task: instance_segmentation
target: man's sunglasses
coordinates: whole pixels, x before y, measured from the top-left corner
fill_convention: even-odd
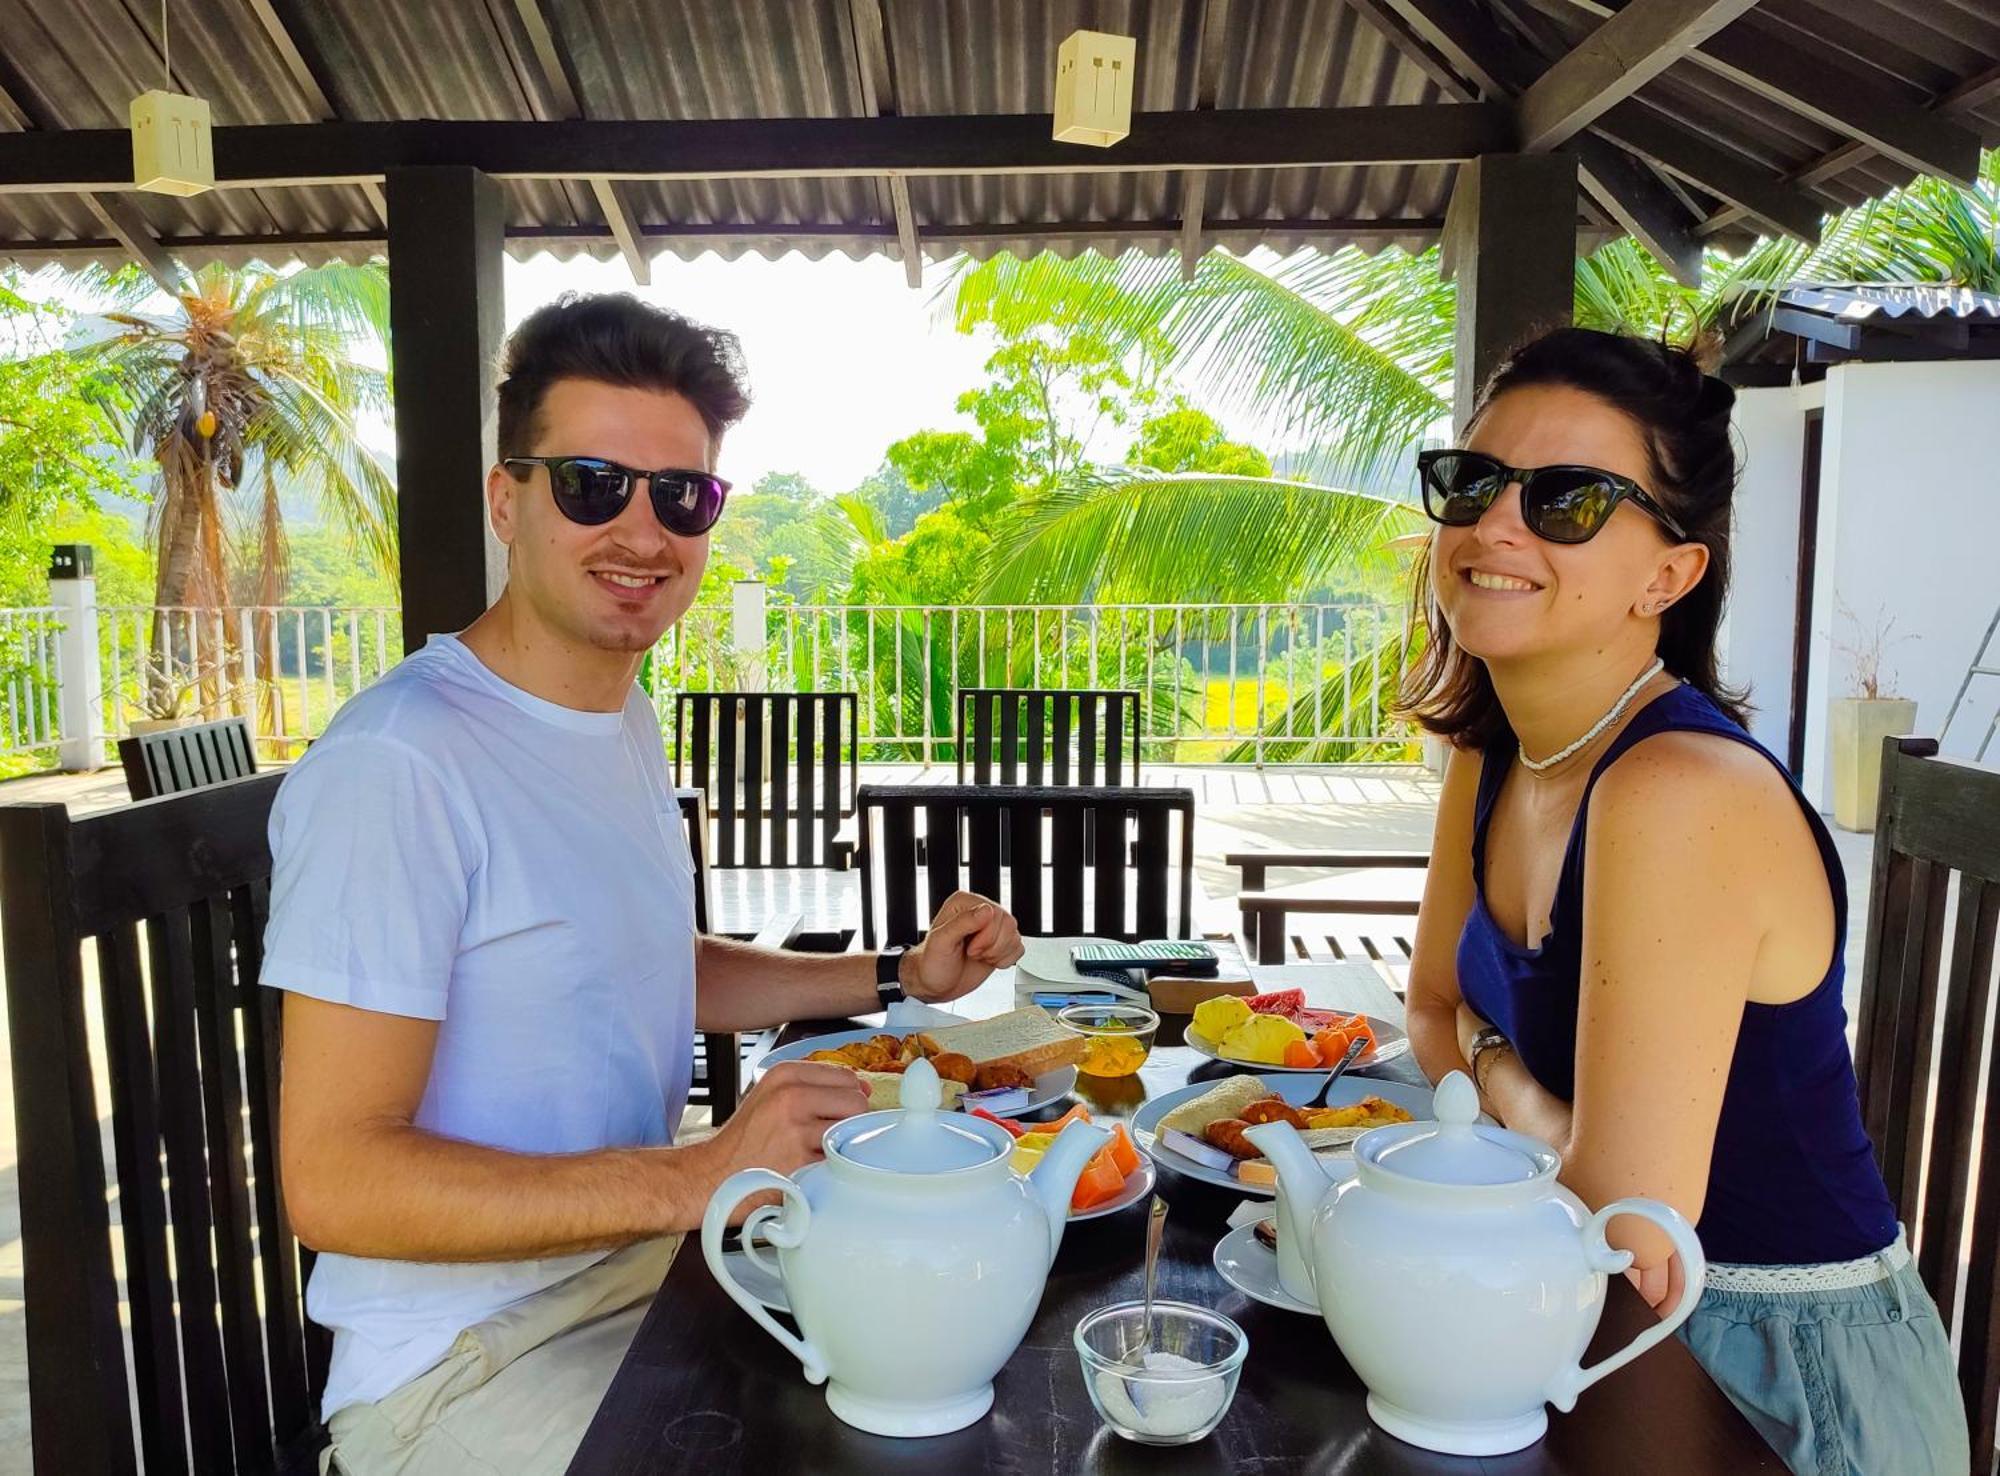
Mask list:
[[[626,510],[637,480],[646,479],[656,517],[669,531],[682,536],[697,536],[710,530],[719,519],[732,484],[703,471],[679,469],[637,470],[609,460],[590,457],[510,457],[501,463],[513,474],[525,481],[531,466],[546,467],[557,510],[576,524],[594,526],[610,522]]]
[[[1561,465],[1529,469],[1512,468],[1486,455],[1459,450],[1420,451],[1418,461],[1426,514],[1433,520],[1447,526],[1475,525],[1509,483],[1520,484],[1522,519],[1532,532],[1546,541],[1569,544],[1586,543],[1602,529],[1619,502],[1628,500],[1647,513],[1679,541],[1688,539],[1685,530],[1655,499],[1629,478],[1589,466]]]

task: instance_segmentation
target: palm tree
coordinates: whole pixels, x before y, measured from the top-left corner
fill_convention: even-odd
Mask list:
[[[139,311],[152,294],[150,282],[96,276],[77,285],[111,298],[114,307],[100,316],[105,331],[81,351],[99,360],[129,408],[118,415],[133,450],[158,464],[159,481],[149,520],[158,555],[153,644],[162,660],[180,641],[166,612],[177,607],[212,612],[230,603],[233,574],[248,582],[251,603],[273,607],[284,599],[287,564],[280,481],[301,488],[376,569],[393,575],[397,567],[395,492],[391,473],[359,439],[361,417],[391,408],[388,373],[356,361],[356,349],[388,341],[388,279],[382,266],[336,263],[290,273],[210,264],[188,278],[163,312]]]
[[[1120,351],[1153,353],[1216,408],[1249,416],[1310,450],[1294,463],[1307,482],[1090,470],[1026,497],[1000,532],[984,594],[997,598],[1282,600],[1383,553],[1384,544],[1418,526],[1409,510],[1341,488],[1399,486],[1411,451],[1450,411],[1456,290],[1438,272],[1437,253],[1348,251],[1267,263],[1208,253],[1185,283],[1176,257],[962,259],[940,296],[961,332],[989,325],[1006,334],[1040,323],[1094,332]],[[1817,247],[1790,240],[1765,240],[1740,259],[1710,252],[1701,288],[1679,285],[1629,238],[1610,243],[1577,262],[1574,313],[1580,326],[1674,338],[1704,349],[1794,279],[1934,281],[2000,291],[2000,151],[1992,151],[1970,190],[1928,178],[1830,219]],[[1266,727],[1271,737],[1295,737],[1302,701],[1325,705],[1322,683],[1338,680],[1345,702],[1355,687],[1350,671],[1321,666]],[[1384,661],[1387,646],[1365,654],[1377,681],[1393,683],[1402,660]],[[1400,657],[1411,632],[1383,632]]]

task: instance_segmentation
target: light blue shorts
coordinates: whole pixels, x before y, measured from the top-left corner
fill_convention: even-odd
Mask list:
[[[1797,1476],[1962,1476],[1971,1469],[1968,1427],[1947,1332],[1914,1264],[1905,1263],[1882,1281],[1838,1290],[1705,1290],[1694,1313],[1676,1334]]]

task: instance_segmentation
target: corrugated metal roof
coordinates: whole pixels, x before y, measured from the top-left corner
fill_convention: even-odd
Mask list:
[[[1846,321],[1962,319],[2000,323],[2000,295],[1959,287],[1918,284],[1796,284],[1778,293],[1778,301],[1784,306],[1798,308]]]
[[[513,0],[172,0],[172,85],[210,99],[217,125],[415,118],[529,120],[568,117],[570,93],[584,116],[601,119],[837,118],[863,115],[867,98],[851,0],[538,0],[566,74],[551,81]],[[1200,46],[1209,47],[1216,109],[1443,102],[1439,86],[1344,0],[1231,0],[1221,36],[1202,36],[1208,0],[858,0],[881,6],[890,91],[879,103],[907,115],[1002,115],[1048,111],[1057,43],[1079,25],[1138,37],[1138,108],[1183,111],[1200,103]],[[913,214],[928,255],[1176,249],[1186,181],[1178,172],[917,177],[908,182]],[[690,257],[709,251],[895,253],[896,231],[885,181],[858,178],[629,182],[619,192],[652,247]],[[0,85],[30,127],[121,128],[129,98],[162,80],[158,10],[146,0],[0,0]],[[1856,68],[1913,105],[1924,105],[2000,64],[2000,10],[1989,0],[1764,0],[1756,22],[1829,65]],[[1206,241],[1289,250],[1331,239],[1315,222],[1419,222],[1364,244],[1425,245],[1446,210],[1454,165],[1214,171],[1205,182]],[[155,232],[184,259],[361,256],[377,249],[383,223],[364,189],[346,185],[222,190],[187,200],[128,195]],[[1641,101],[1778,176],[1800,172],[1847,141],[1841,133],[1685,60],[1644,87]],[[580,181],[506,181],[511,251],[618,254],[592,191]],[[117,254],[98,215],[76,195],[0,193],[0,252],[33,264],[41,246],[88,242],[103,256]],[[1500,25],[1551,58],[1599,23],[1584,0],[1475,0]],[[1909,170],[1865,151],[1808,189],[1831,209],[1907,181]],[[2000,85],[1955,116],[1990,144],[2000,141]],[[301,81],[259,16],[281,16],[314,76]],[[1719,202],[1677,183],[1689,203],[1711,213]]]

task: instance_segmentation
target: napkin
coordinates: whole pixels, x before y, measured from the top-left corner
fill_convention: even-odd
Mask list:
[[[1233,1229],[1241,1228],[1275,1216],[1275,1205],[1272,1200],[1244,1200],[1228,1215],[1226,1223]]]
[[[920,1029],[949,1026],[966,1023],[968,1018],[914,999],[906,999],[891,1003],[886,1012],[886,1023],[889,1027]]]

